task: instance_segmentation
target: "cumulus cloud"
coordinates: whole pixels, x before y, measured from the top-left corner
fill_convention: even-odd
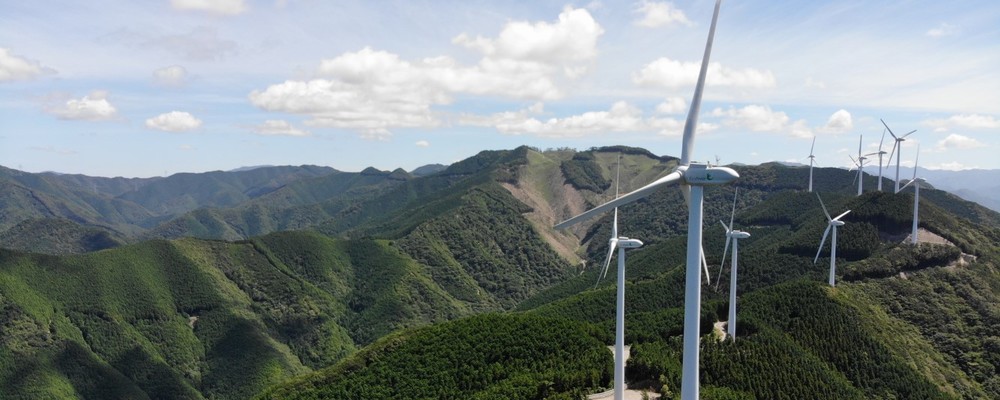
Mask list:
[[[823,128],[823,130],[830,132],[835,132],[837,133],[849,131],[853,128],[852,116],[849,112],[843,109],[840,109],[832,114]]]
[[[951,24],[947,23],[941,23],[940,25],[927,31],[925,35],[929,37],[936,38],[953,35],[957,33],[957,27]]]
[[[46,111],[56,116],[61,119],[72,120],[100,121],[113,119],[117,114],[116,108],[107,100],[108,92],[104,91],[94,91],[80,99],[69,99],[65,103],[46,107]]]
[[[51,69],[43,66],[37,61],[31,60],[11,54],[9,49],[0,47],[0,82],[26,80],[32,79],[42,75],[56,73]]]
[[[970,149],[984,147],[987,145],[973,138],[958,134],[950,134],[945,138],[937,142],[936,150],[963,149]]]
[[[954,115],[946,119],[936,119],[926,120],[921,123],[924,125],[933,127],[936,132],[944,132],[950,129],[960,128],[971,129],[995,129],[1000,128],[1000,121],[994,117],[989,115],[971,114]]]
[[[171,66],[165,67],[158,69],[153,72],[153,79],[155,83],[165,86],[182,86],[188,81],[188,72],[183,66],[177,65],[173,65]]]
[[[225,15],[235,15],[246,11],[246,5],[244,0],[171,0],[171,4],[174,9],[181,10],[186,10],[203,11],[216,14]]]
[[[311,135],[310,132],[296,128],[288,122],[284,120],[266,120],[263,124],[253,127],[252,130],[259,135],[274,136],[291,136],[302,137]]]
[[[700,68],[700,62],[682,62],[662,57],[646,65],[637,73],[632,76],[633,82],[641,86],[674,88],[696,84]],[[776,85],[775,77],[771,71],[750,68],[736,69],[725,67],[717,62],[710,62],[708,68],[708,74],[706,80],[706,85],[752,88],[770,88]]]
[[[420,140],[414,143],[418,147],[425,148],[430,146],[430,144],[428,141],[424,140]]]
[[[202,124],[202,121],[196,118],[189,113],[177,111],[172,111],[147,119],[145,122],[146,127],[153,129],[171,132],[179,132],[188,131],[199,128]]]
[[[460,118],[460,123],[475,126],[493,127],[502,133],[512,135],[531,135],[550,138],[576,138],[604,134],[611,132],[653,132],[668,136],[678,136],[682,133],[684,121],[672,118],[645,117],[640,109],[623,101],[617,101],[606,111],[590,111],[560,118],[542,118],[538,116],[545,111],[540,103],[519,111],[497,113],[489,116],[467,115]],[[707,132],[716,128],[713,124],[700,123],[698,127],[699,132]]]
[[[792,122],[790,117],[784,112],[772,110],[768,105],[748,105],[741,108],[731,107],[725,110],[718,108],[712,111],[711,116],[723,118],[723,125],[759,132],[785,133],[797,137],[811,137],[812,133],[804,119]]]
[[[634,13],[641,14],[641,18],[635,21],[636,25],[644,27],[653,28],[675,24],[692,25],[691,21],[687,18],[683,11],[678,9],[670,2],[655,2],[644,0],[635,5]]]
[[[664,114],[679,114],[684,113],[687,109],[687,104],[685,99],[680,97],[672,97],[667,99],[663,102],[656,106],[656,112]]]
[[[553,99],[561,97],[560,82],[581,76],[596,55],[596,40],[604,31],[586,10],[566,7],[555,22],[509,22],[496,38],[474,37],[464,33],[454,38],[453,43],[480,53],[481,59],[475,65],[463,65],[447,56],[431,57],[415,60],[404,60],[394,53],[366,48],[322,61],[317,71],[317,78],[306,81],[291,80],[252,92],[249,97],[253,104],[264,110],[309,115],[306,125],[353,129],[360,131],[363,137],[386,141],[394,128],[433,127],[441,124],[432,106],[449,104],[456,94],[504,96],[519,99]]]

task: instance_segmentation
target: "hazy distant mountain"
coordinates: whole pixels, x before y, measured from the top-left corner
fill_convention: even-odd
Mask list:
[[[952,171],[948,170],[937,170],[927,169],[920,167],[917,172],[918,176],[925,179],[936,188],[954,193],[967,200],[973,201],[996,211],[1000,211],[1000,170],[990,170],[976,169]],[[900,181],[905,182],[913,177],[913,167],[900,167]],[[891,181],[895,176],[895,166],[883,169],[883,176]],[[877,176],[878,171],[877,167],[866,167],[865,172]]]
[[[436,173],[441,171],[447,168],[447,166],[442,164],[429,164],[417,168],[409,172],[415,176],[424,176]]]

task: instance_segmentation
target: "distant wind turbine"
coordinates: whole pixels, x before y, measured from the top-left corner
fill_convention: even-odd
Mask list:
[[[900,189],[899,184],[899,173],[900,161],[901,145],[905,138],[917,130],[913,130],[907,133],[897,137],[883,120],[879,119],[883,124],[895,141],[893,148],[893,152],[895,153],[896,157],[896,171],[894,189],[894,193],[898,193]],[[892,156],[892,151],[889,157],[890,163]]]
[[[836,255],[837,245],[837,228],[844,225],[844,222],[839,219],[852,211],[850,210],[846,211],[835,218],[831,218],[822,200],[817,192],[817,197],[821,204],[824,213],[828,221],[828,225],[824,233],[818,249],[817,254],[814,260],[814,264],[816,263],[824,245],[828,234],[832,231],[831,253],[830,260],[830,270],[828,282],[831,287],[835,286]]]
[[[815,157],[813,153],[815,142],[816,137],[814,136],[810,150],[810,153],[808,157],[810,161],[809,175],[809,179],[808,192],[812,192],[813,186],[813,171],[814,161]]]
[[[703,191],[705,186],[713,186],[726,184],[738,178],[738,173],[730,168],[724,167],[712,167],[692,162],[695,134],[700,107],[721,1],[717,0],[701,66],[693,97],[683,132],[681,158],[675,170],[649,184],[609,202],[596,207],[556,225],[556,229],[563,229],[589,219],[597,215],[622,205],[631,203],[648,196],[661,187],[675,182],[679,183],[688,203],[689,214],[686,266],[684,332],[683,337],[683,358],[681,392],[682,400],[699,400],[699,359],[701,284],[701,267],[703,263],[702,232]]]
[[[877,154],[879,159],[879,174],[877,184],[877,189],[880,193],[882,190],[882,181],[883,159],[883,155],[887,153],[882,150],[886,131],[884,128],[879,147]]]
[[[871,153],[862,155],[862,149],[863,135],[859,135],[859,142],[858,157],[859,158],[855,159],[849,155],[849,156],[856,166],[858,170],[855,179],[858,185],[857,191],[857,195],[860,196],[863,191],[863,170],[865,162],[869,156],[877,154],[878,153]]]
[[[612,257],[617,246],[618,250],[618,261],[616,307],[616,329],[615,352],[614,388],[614,400],[623,400],[625,387],[624,378],[625,363],[624,358],[624,322],[625,252],[625,248],[640,248],[643,244],[640,240],[623,237],[618,237],[617,206],[614,210],[614,218],[612,228],[612,234],[609,240],[609,250],[603,269],[598,275],[598,284],[602,277],[606,276]],[[618,198],[619,190],[621,154],[619,155],[616,176],[616,188],[615,197]]]
[[[916,159],[914,165],[913,178],[899,190],[902,190],[913,183],[914,189],[914,194],[913,217],[911,237],[911,244],[917,245],[918,241],[918,222],[919,218],[918,214],[919,206],[919,190],[922,182],[925,180],[916,176],[917,172],[917,163],[919,159],[919,144],[918,146]]]
[[[730,241],[732,239],[733,246],[731,266],[730,295],[729,313],[727,325],[727,329],[728,337],[735,341],[736,335],[736,287],[738,263],[738,243],[740,239],[746,239],[750,237],[750,233],[733,229],[735,210],[737,197],[737,193],[734,192],[734,201],[729,225],[726,225],[724,221],[720,221],[726,231],[726,239],[722,262],[720,265],[719,282],[721,282],[721,274]]]

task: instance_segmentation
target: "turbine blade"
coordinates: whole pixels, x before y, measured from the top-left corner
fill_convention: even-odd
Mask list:
[[[822,238],[815,258],[814,259],[814,265],[818,260],[818,258],[825,243],[825,241],[832,226],[829,223],[824,233]]]
[[[689,165],[694,148],[694,139],[696,128],[706,76],[720,8],[721,0],[716,1],[713,17],[695,90],[683,132],[683,141],[680,165]]]
[[[915,130],[913,130],[901,136],[900,139],[904,138],[917,131]]]
[[[700,256],[703,269],[705,274],[706,284],[710,284],[710,276],[707,262],[704,254],[704,250],[703,246],[700,250],[701,256]]]
[[[894,143],[888,158],[887,157],[887,161],[888,161],[886,165],[891,165],[892,156],[894,155],[896,148],[899,142],[898,141],[894,141]]]
[[[825,215],[828,220],[832,220],[821,198],[817,191],[817,198],[819,199],[820,203]]]
[[[850,210],[848,210],[834,218],[833,217],[833,221],[840,221],[838,220],[852,211]]]
[[[675,171],[643,187],[587,211],[564,221],[555,226],[556,229],[563,229],[576,224],[590,219],[610,209],[637,201],[648,196],[661,186],[680,180],[682,176],[680,171]]]
[[[738,192],[738,188],[737,187],[734,191],[734,196],[733,207],[731,213],[731,217],[729,225],[730,230],[732,230],[734,219],[736,205]]]
[[[595,282],[595,289],[602,278],[603,279],[606,275],[608,270],[611,262],[613,258],[615,249],[617,244],[617,239],[613,239],[609,241],[609,250],[607,255],[606,260],[602,269],[598,275],[597,282]]]
[[[879,151],[879,153],[881,153],[883,144],[884,142],[884,136],[886,132],[886,131],[884,128],[882,136],[880,140]]]
[[[880,118],[880,120],[888,131],[892,137],[898,141],[898,137],[892,132],[891,128],[889,128],[887,124]]]
[[[899,188],[899,191],[902,191],[911,184],[914,183],[914,180],[911,180]]]
[[[859,148],[858,152],[859,156],[859,160],[861,159],[863,136],[864,135],[859,135]]]
[[[616,176],[615,183],[616,181],[615,189],[616,187],[615,196],[616,198],[619,197],[620,175],[621,158],[621,154],[619,154],[618,157],[617,161]]]
[[[612,230],[612,239],[616,239],[619,237],[618,230],[618,222],[617,224],[618,216],[618,209],[616,208],[615,207],[614,212]]]
[[[814,136],[811,147],[810,152],[810,156],[813,156],[813,152],[815,144],[816,137]]]
[[[727,234],[731,231],[731,229],[730,227],[726,225],[724,221],[720,220],[720,223],[724,228]]]
[[[919,163],[919,156],[920,148],[918,144],[916,152],[915,164],[914,162],[913,176],[912,180],[916,180],[918,161]]]
[[[722,276],[722,271],[726,258],[728,254],[728,248],[731,240],[731,236],[727,234],[727,236],[724,249],[723,256],[721,263],[720,262],[719,277],[718,282],[721,282]],[[717,283],[717,288],[719,284],[720,283]]]

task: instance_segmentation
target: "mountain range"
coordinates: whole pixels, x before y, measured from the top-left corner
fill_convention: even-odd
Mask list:
[[[0,383],[9,398],[496,398],[575,398],[610,386],[614,314],[614,284],[596,281],[611,222],[608,215],[568,232],[552,230],[555,223],[611,198],[620,155],[622,193],[637,188],[676,166],[677,158],[617,145],[583,151],[520,149],[484,152],[448,166],[435,165],[413,170],[344,172],[315,166],[257,168],[143,179],[102,178],[0,169],[0,312]],[[735,225],[754,235],[741,244],[738,341],[718,341],[712,333],[728,305],[727,290],[706,286],[702,320],[703,398],[1000,398],[1000,263],[1000,214],[932,187],[921,192],[921,230],[941,243],[902,244],[911,224],[912,192],[854,195],[853,174],[838,168],[816,168],[814,186],[831,210],[851,209],[838,244],[838,287],[825,286],[824,250],[817,265],[812,262],[825,221],[814,194],[805,192],[809,168],[769,164],[734,167],[742,177],[732,186],[705,190],[705,248],[713,280],[718,278],[725,231],[712,221],[728,217],[735,188],[739,190]],[[629,383],[673,397],[679,387],[686,209],[678,191],[662,191],[620,210],[620,231],[647,243],[628,257],[626,340],[633,348],[627,371]],[[873,189],[876,177],[867,176],[865,186]]]

